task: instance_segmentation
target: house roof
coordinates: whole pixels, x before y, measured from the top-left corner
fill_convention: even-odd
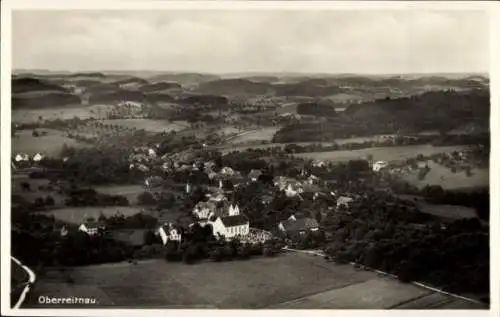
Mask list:
[[[253,169],[248,173],[248,177],[252,178],[256,177],[260,177],[258,176],[262,175],[262,171],[261,170]]]
[[[102,227],[105,227],[105,224],[102,222],[94,222],[88,221],[83,223],[83,226],[84,224],[86,228],[90,229],[94,229]]]
[[[221,217],[221,220],[225,227],[231,227],[243,225],[249,222],[248,218],[244,215],[240,214],[240,215],[231,216]]]
[[[202,201],[198,203],[197,203],[195,207],[196,208],[203,208],[214,209],[216,208],[216,204],[214,202],[210,201]]]
[[[299,218],[295,220],[291,219],[282,222],[282,224],[286,231],[293,231],[306,230],[310,229],[317,228],[319,227],[318,223],[315,219],[311,218]]]
[[[350,197],[346,196],[342,196],[337,199],[337,203],[348,203],[353,201],[354,199]]]
[[[179,232],[180,232],[180,228],[176,225],[171,223],[167,223],[160,227],[167,233],[171,233],[169,232],[174,229],[178,231]]]

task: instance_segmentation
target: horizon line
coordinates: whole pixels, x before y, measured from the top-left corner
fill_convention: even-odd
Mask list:
[[[12,73],[17,72],[40,72],[63,73],[113,73],[141,72],[160,73],[183,74],[219,75],[259,74],[263,75],[268,74],[279,74],[314,75],[372,75],[390,76],[407,75],[418,75],[447,74],[451,75],[466,74],[485,75],[489,77],[490,70],[486,71],[457,71],[409,72],[359,72],[325,72],[303,71],[242,71],[220,72],[186,70],[163,70],[141,69],[121,69],[79,70],[58,70],[39,68],[12,68]]]

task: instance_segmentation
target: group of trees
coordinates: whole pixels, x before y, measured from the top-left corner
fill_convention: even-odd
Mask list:
[[[487,126],[489,121],[489,93],[487,89],[460,92],[444,91],[430,92],[415,96],[394,99],[386,98],[360,104],[355,104],[348,107],[341,116],[327,117],[328,119],[321,122],[299,123],[287,125],[275,134],[273,142],[295,142],[328,141],[337,138],[344,138],[354,136],[367,136],[377,134],[391,134],[403,131],[410,133],[428,130],[438,130],[444,133],[458,127],[471,123],[481,126]],[[316,108],[309,105],[298,108],[302,111],[313,114]],[[465,139],[459,142],[471,142]],[[329,109],[326,106],[320,109]]]
[[[163,248],[159,248],[159,239],[153,234],[153,230],[157,224],[157,219],[142,213],[126,217],[118,214],[106,218],[102,213],[97,220],[105,223],[107,230],[99,234],[92,236],[78,230],[75,225],[68,224],[58,221],[54,217],[20,211],[13,213],[12,224],[12,253],[28,265],[36,269],[45,266],[61,265],[66,266],[85,265],[121,261],[134,258],[154,257],[164,252]],[[113,236],[112,231],[122,229],[147,229],[144,233],[144,245],[136,246],[129,243],[117,240]],[[60,229],[64,226],[68,229],[67,235],[61,235]]]
[[[70,147],[64,147],[60,157],[67,157],[67,160],[51,158],[41,161],[44,167],[58,169],[58,176],[63,179],[77,183],[81,185],[95,184],[131,183],[143,180],[144,176],[142,172],[129,168],[129,163],[128,159],[129,155],[127,148],[109,146],[111,147],[104,148],[94,147],[77,149]]]
[[[109,262],[122,261],[132,254],[133,248],[125,244],[114,240],[106,235],[91,237],[85,233],[72,228],[66,236],[61,236],[59,229],[65,224],[58,221],[53,218],[38,214],[33,214],[20,212],[15,214],[12,220],[12,254],[20,259],[29,266],[35,269],[45,266],[62,265],[82,265]]]
[[[477,219],[457,221],[445,227],[438,222],[431,220],[410,204],[379,194],[366,197],[354,203],[348,212],[333,213],[323,220],[323,227],[331,236],[330,242],[325,248],[325,252],[339,262],[354,262],[395,274],[403,281],[424,281],[457,292],[467,291],[481,293],[489,293],[489,241],[487,228],[482,227]]]
[[[337,116],[336,110],[335,109],[333,105],[328,104],[324,104],[320,102],[310,102],[308,103],[300,103],[297,107],[297,113],[301,115],[313,115],[323,117],[333,117]]]
[[[98,220],[106,224],[106,228],[110,230],[117,229],[154,229],[158,223],[157,218],[147,214],[141,212],[130,216],[126,216],[118,213],[112,216],[107,217],[102,214],[99,216]]]
[[[74,189],[67,192],[68,197],[64,203],[68,206],[129,206],[129,201],[125,196],[119,195],[110,195],[99,193],[94,190],[89,188],[90,189]]]

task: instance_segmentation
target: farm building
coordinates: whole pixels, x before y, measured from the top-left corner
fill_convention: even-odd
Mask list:
[[[45,157],[40,153],[38,153],[33,156],[33,160],[34,162],[38,162],[40,161]]]
[[[343,207],[344,208],[349,208],[351,203],[355,200],[351,197],[345,196],[340,196],[337,200],[336,207],[337,205],[337,208]]]
[[[29,155],[24,153],[18,153],[15,157],[14,159],[16,162],[29,161]]]
[[[207,202],[202,201],[198,203],[197,203],[193,210],[193,214],[199,219],[207,219],[211,213],[216,211],[217,207],[215,203],[211,201],[207,201]]]
[[[372,168],[374,172],[378,172],[387,167],[388,166],[388,162],[384,161],[378,161],[373,164]]]
[[[232,168],[228,167],[223,167],[220,172],[221,175],[226,176],[232,176],[236,173],[235,172]]]
[[[104,231],[106,227],[104,223],[100,222],[92,221],[86,221],[79,226],[78,230],[86,233],[91,236],[96,234],[100,231]]]
[[[282,232],[288,236],[302,235],[310,231],[314,232],[315,231],[319,230],[319,224],[315,219],[311,218],[297,218],[293,215],[285,221],[280,222],[278,226],[281,232]]]
[[[248,177],[249,179],[254,182],[257,181],[259,176],[262,175],[262,171],[260,170],[253,169],[249,172]]]
[[[181,229],[170,223],[167,223],[159,228],[158,231],[157,231],[164,245],[169,241],[173,241],[180,242],[182,239],[182,234]]]

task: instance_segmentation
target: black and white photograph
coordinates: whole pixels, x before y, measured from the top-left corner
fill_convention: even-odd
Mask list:
[[[36,316],[45,310],[70,316],[83,309],[108,311],[134,309],[273,310],[454,310],[473,310],[492,317],[498,306],[498,281],[492,281],[493,245],[490,238],[490,209],[495,211],[489,189],[499,176],[490,173],[492,99],[492,3],[483,2],[469,8],[404,4],[336,6],[334,2],[311,5],[302,2],[218,1],[211,5],[167,5],[167,1],[120,1],[103,8],[61,6],[12,8],[12,0],[2,5],[2,42],[2,98],[2,312]]]

